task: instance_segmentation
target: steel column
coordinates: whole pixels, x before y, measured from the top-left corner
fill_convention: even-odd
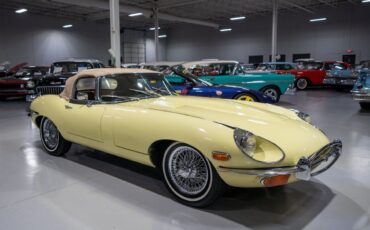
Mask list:
[[[155,61],[158,62],[159,60],[159,30],[158,32],[159,27],[158,12],[158,8],[156,4],[153,10],[154,16],[154,26],[155,28],[154,33],[155,49]]]
[[[272,44],[271,57],[271,61],[274,62],[276,61],[277,49],[277,35],[278,17],[278,12],[279,0],[273,0],[273,7],[272,32]]]
[[[121,49],[120,28],[120,15],[119,0],[109,0],[110,16],[110,28],[111,46],[110,53],[112,57],[112,65],[118,68],[121,67]]]

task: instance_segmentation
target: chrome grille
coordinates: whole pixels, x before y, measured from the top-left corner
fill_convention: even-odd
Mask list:
[[[311,176],[314,176],[319,174],[325,171],[333,165],[339,157],[341,153],[342,147],[342,142],[339,140],[335,140],[329,144],[325,146],[317,152],[309,157],[308,160],[309,165],[311,169]]]
[[[36,89],[36,93],[40,95],[55,94],[55,95],[59,94],[63,91],[65,86],[38,86]]]

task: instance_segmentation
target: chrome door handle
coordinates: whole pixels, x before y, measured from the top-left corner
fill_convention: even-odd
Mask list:
[[[65,105],[65,109],[72,109],[72,107],[68,105]]]

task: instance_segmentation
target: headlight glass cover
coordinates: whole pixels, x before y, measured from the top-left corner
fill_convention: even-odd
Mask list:
[[[254,134],[245,130],[236,128],[234,131],[234,139],[236,144],[243,153],[253,158],[254,152],[256,148],[256,144],[257,144],[256,138]]]
[[[285,155],[283,151],[275,144],[263,138],[256,136],[252,133],[248,131],[241,129],[236,128],[234,131],[234,138],[235,142],[238,147],[245,155],[254,160],[261,163],[271,164],[279,162],[283,159]]]

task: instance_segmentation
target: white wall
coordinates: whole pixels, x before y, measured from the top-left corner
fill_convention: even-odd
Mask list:
[[[331,8],[327,6],[317,10],[315,14],[307,13],[303,11],[279,14],[278,41],[278,53],[287,55],[287,61],[292,61],[292,53],[311,53],[311,57],[321,60],[341,60],[343,54],[346,54],[346,49],[353,49],[358,63],[361,60],[370,59],[370,3],[368,4],[346,4],[336,8]],[[250,55],[264,55],[264,60],[268,62],[271,46],[271,33],[272,17],[270,15],[250,18],[244,21],[226,22],[233,28],[233,32],[221,33],[214,29],[182,24],[175,28],[169,31],[167,39],[167,59],[170,61],[191,60],[209,58],[232,59],[247,62]],[[328,21],[318,23],[310,23],[307,19],[326,16]]]
[[[107,64],[109,57],[108,50],[110,46],[110,42],[109,25],[105,24],[101,24],[67,20],[35,15],[28,13],[18,15],[11,11],[0,10],[0,62],[6,61],[10,61],[12,65],[22,62],[27,62],[33,65],[48,65],[55,60],[62,59],[68,57],[95,58],[100,60]],[[62,29],[62,25],[72,23],[75,27],[68,29]]]
[[[146,35],[146,62],[154,62],[155,60],[155,48],[154,33],[152,32],[147,32]],[[160,38],[159,41],[159,60],[157,61],[167,61],[167,38]],[[163,31],[161,32],[165,34],[165,32]]]

